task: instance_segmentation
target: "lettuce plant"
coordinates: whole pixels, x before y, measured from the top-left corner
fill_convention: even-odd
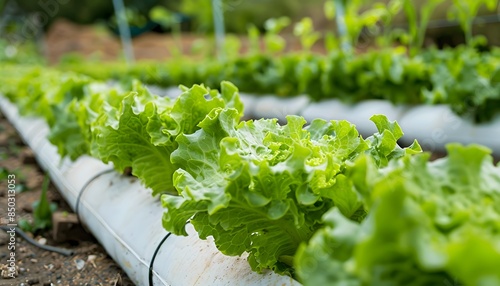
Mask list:
[[[218,249],[228,255],[241,255],[246,251],[251,268],[259,272],[269,268],[279,273],[293,274],[292,261],[298,246],[309,239],[321,225],[321,216],[333,206],[337,206],[345,216],[355,220],[362,220],[366,213],[357,194],[344,186],[349,182],[343,174],[347,163],[361,154],[367,153],[381,166],[386,166],[390,160],[421,151],[417,142],[405,150],[395,143],[403,135],[397,123],[390,122],[383,116],[376,116],[372,119],[380,131],[367,139],[361,138],[353,125],[345,121],[334,121],[316,120],[306,127],[304,118],[288,115],[286,125],[280,126],[275,118],[240,122],[237,110],[232,109],[214,108],[199,125],[200,129],[193,133],[179,135],[176,140],[179,146],[172,154],[172,163],[180,167],[174,174],[173,179],[178,195],[163,195],[162,201],[166,211],[163,218],[164,227],[175,234],[186,235],[185,227],[187,220],[193,224],[201,238],[213,236]]]
[[[358,195],[369,214],[361,221],[352,220],[337,207],[333,208],[323,216],[324,225],[307,244],[302,244],[295,258],[295,265],[301,282],[305,285],[479,285],[500,285],[500,222],[500,165],[494,166],[488,149],[475,145],[466,147],[452,143],[447,146],[449,157],[429,163],[430,154],[426,153],[393,161],[385,168],[380,169],[374,160],[368,156],[362,156],[347,168],[346,173],[350,180],[349,188]]]

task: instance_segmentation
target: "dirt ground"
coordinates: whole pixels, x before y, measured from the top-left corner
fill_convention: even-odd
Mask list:
[[[15,279],[5,279],[0,276],[0,286],[7,285],[62,285],[66,286],[81,285],[134,285],[117,264],[107,255],[105,251],[90,234],[88,239],[73,240],[62,242],[55,242],[52,236],[52,230],[38,232],[32,237],[39,242],[46,241],[46,245],[52,245],[72,250],[75,254],[71,256],[67,256],[43,250],[30,244],[17,235],[16,260],[17,269],[19,274]],[[29,147],[25,146],[13,127],[0,112],[0,225],[7,225],[7,179],[1,175],[14,174],[16,178],[16,187],[23,192],[16,193],[16,221],[18,222],[22,219],[33,221],[33,211],[32,204],[40,198],[44,173],[38,166],[32,152]],[[52,184],[48,188],[48,197],[49,201],[56,203],[58,212],[73,212]],[[5,269],[10,250],[8,250],[9,237],[4,231],[0,230],[0,268]]]
[[[113,61],[121,58],[122,54],[120,39],[104,27],[84,25],[79,25],[63,19],[59,19],[50,27],[45,36],[44,41],[44,55],[50,64],[54,64],[58,63],[61,57],[69,53],[75,53],[88,58],[98,57],[102,61]],[[169,34],[161,34],[153,32],[148,32],[133,38],[132,41],[134,56],[136,60],[167,60],[173,56],[170,51],[172,47],[176,47],[176,40]],[[200,44],[199,40],[203,38],[200,35],[187,33],[183,33],[181,37],[182,55],[194,58],[201,57],[192,53],[193,47]],[[285,51],[296,51],[301,49],[300,41],[294,36],[286,34],[284,37],[287,43]],[[249,44],[246,36],[238,36],[241,46],[239,52],[243,54],[248,50]],[[320,40],[313,47],[313,51],[319,53],[325,53],[324,42]],[[264,49],[264,44],[261,40],[261,49]]]
[[[76,53],[85,57],[95,59],[96,57],[101,61],[114,61],[122,58],[123,53],[119,37],[103,26],[79,25],[64,19],[58,19],[49,28],[44,38],[43,51],[44,55],[50,64],[57,64],[61,57],[69,53]],[[176,40],[169,34],[163,34],[152,32],[147,32],[132,39],[134,56],[136,60],[167,60],[173,56],[171,47],[177,47]],[[426,45],[449,46],[455,46],[463,42],[463,34],[458,27],[449,27],[429,29],[425,41]],[[193,47],[201,45],[199,41],[203,37],[197,34],[183,32],[181,36],[182,55],[197,58],[202,56],[193,54]],[[500,27],[500,23],[485,26],[481,25],[475,27],[475,33],[487,36],[491,44],[498,45],[498,38],[494,34]],[[300,41],[292,34],[292,30],[289,26],[282,35],[287,43],[285,52],[302,50]],[[375,48],[373,38],[362,36],[356,48],[357,52],[362,53]],[[325,46],[324,39],[320,39],[312,48],[312,52],[324,54],[327,52]],[[237,36],[241,44],[240,53],[244,54],[248,50],[249,44],[246,34]],[[316,28],[320,31],[334,31],[334,26],[328,22],[319,22]],[[261,44],[261,50],[264,50],[264,43],[262,39]],[[323,17],[321,14],[317,18]]]

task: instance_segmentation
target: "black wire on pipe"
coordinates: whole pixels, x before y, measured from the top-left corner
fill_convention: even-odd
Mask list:
[[[150,262],[149,268],[148,275],[149,286],[153,286],[153,270],[154,262],[159,251],[164,242],[170,237],[171,233],[168,233],[160,242],[155,250],[152,258]]]
[[[84,192],[89,186],[92,182],[101,176],[110,173],[114,171],[114,169],[112,168],[103,171],[97,174],[88,180],[82,188],[78,194],[75,206],[75,213],[77,217],[78,220],[84,229],[86,231],[90,233],[84,225],[80,215],[80,203],[82,196]]]
[[[154,286],[153,279],[153,268],[156,257],[161,247],[164,243],[171,235],[172,233],[168,232],[166,235],[160,242],[157,246],[151,259],[149,267],[149,271],[148,276],[149,286]],[[187,220],[186,225],[190,223],[190,221],[188,221]]]
[[[10,231],[14,229],[17,234],[18,234],[29,243],[41,249],[48,251],[55,252],[61,254],[65,256],[70,256],[74,254],[74,251],[67,249],[48,245],[44,245],[39,243],[30,237],[23,231],[19,228],[18,227],[0,226],[0,229],[4,230],[5,232]]]

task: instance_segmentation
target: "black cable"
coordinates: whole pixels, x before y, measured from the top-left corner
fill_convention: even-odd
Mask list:
[[[158,245],[154,252],[153,256],[150,263],[149,270],[149,286],[153,286],[153,267],[155,259],[163,243],[170,237],[171,233],[168,233],[161,241]]]
[[[23,231],[19,228],[18,227],[0,226],[0,228],[6,232],[15,229],[15,232],[18,234],[29,243],[39,248],[44,250],[58,253],[66,256],[70,256],[74,254],[74,251],[63,248],[55,247],[56,246],[44,245],[39,243],[30,237]]]
[[[150,263],[149,270],[149,286],[154,286],[153,283],[153,267],[155,259],[159,251],[159,250],[165,241],[170,237],[171,233],[168,233],[160,242],[157,247],[154,253]],[[189,219],[186,223],[187,226],[190,222],[190,220]]]
[[[84,229],[87,231],[83,225],[82,221],[80,218],[79,208],[80,202],[82,195],[84,192],[92,182],[98,178],[103,175],[111,172],[115,170],[113,169],[109,169],[107,170],[106,170],[97,174],[87,181],[80,191],[77,198],[75,208],[75,213],[77,217],[78,220]]]
[[[80,202],[82,195],[84,192],[92,182],[98,178],[103,175],[111,172],[115,170],[113,169],[109,169],[99,173],[90,179],[82,188],[78,195],[75,207],[75,212],[77,216],[78,219],[84,228],[85,230],[85,228],[80,218],[79,208]],[[171,233],[168,233],[160,242],[154,252],[149,267],[149,286],[153,286],[153,268],[154,262],[159,251],[164,242],[170,237]]]

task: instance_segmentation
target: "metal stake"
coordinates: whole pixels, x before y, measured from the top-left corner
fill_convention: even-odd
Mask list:
[[[130,30],[129,26],[126,20],[125,9],[123,2],[123,0],[113,0],[113,4],[118,25],[121,40],[124,54],[126,61],[129,65],[134,63],[134,57],[132,44]]]

